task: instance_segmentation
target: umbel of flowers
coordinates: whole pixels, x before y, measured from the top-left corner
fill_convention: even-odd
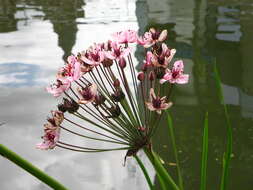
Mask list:
[[[130,156],[134,155],[142,148],[147,147],[151,147],[151,139],[158,125],[162,112],[172,106],[170,98],[173,85],[187,83],[189,76],[184,73],[184,66],[183,61],[179,60],[173,63],[172,60],[176,52],[176,49],[170,49],[164,42],[167,37],[167,30],[159,31],[152,28],[142,36],[138,36],[136,32],[132,30],[121,31],[113,34],[112,39],[106,42],[94,44],[86,50],[74,55],[69,56],[64,66],[58,70],[55,83],[47,87],[47,91],[57,97],[61,97],[63,102],[58,105],[58,110],[52,111],[44,127],[43,143],[37,144],[37,148],[45,150],[52,149],[58,147],[74,151],[85,152],[97,152],[117,150],[127,150],[126,156]],[[60,137],[61,130],[80,138],[84,138],[111,143],[116,147],[106,149],[102,149],[98,147],[85,147],[63,141]],[[132,44],[139,44],[145,48],[145,57],[142,64],[140,73],[136,71],[134,65],[132,57]],[[83,130],[83,133],[77,132],[77,128]],[[92,133],[96,134],[96,136],[90,135]]]

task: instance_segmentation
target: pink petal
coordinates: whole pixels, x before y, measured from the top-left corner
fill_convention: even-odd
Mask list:
[[[184,68],[184,65],[182,60],[179,60],[175,62],[173,66],[173,70],[181,72],[183,72]]]
[[[129,48],[124,49],[122,53],[121,57],[125,57],[129,55],[131,51],[131,48],[127,47]]]
[[[170,102],[162,104],[161,109],[164,110],[165,110],[171,107],[173,104],[172,102]]]
[[[89,87],[91,92],[94,96],[97,95],[97,85],[94,83]]]
[[[73,78],[74,80],[78,80],[80,78],[81,72],[80,66],[81,66],[79,62],[75,62],[74,69],[74,74]]]
[[[162,84],[168,81],[164,79],[160,79],[160,84]]]
[[[162,42],[163,41],[167,38],[167,30],[163,30],[160,35],[158,39],[158,41]]]
[[[148,51],[146,55],[146,64],[149,65],[147,66],[152,65],[152,63],[153,55],[151,51]]]
[[[82,56],[81,58],[85,63],[90,65],[94,65],[94,62],[89,59],[85,56]]]
[[[176,79],[176,83],[180,84],[184,84],[188,83],[189,77],[189,75],[187,74],[182,74]]]
[[[113,60],[117,58],[112,54],[112,52],[105,51],[104,53],[105,57],[112,60]]]
[[[170,51],[170,55],[167,59],[168,62],[170,63],[176,53],[176,49],[171,49]]]
[[[156,96],[153,88],[151,88],[150,91],[150,101],[151,101],[156,98]]]
[[[152,103],[148,102],[146,102],[147,108],[151,111],[155,111],[157,109],[155,108],[154,108]]]

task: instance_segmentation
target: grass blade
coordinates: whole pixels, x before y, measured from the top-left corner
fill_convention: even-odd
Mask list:
[[[154,190],[154,186],[153,185],[146,169],[144,165],[137,155],[135,155],[134,158],[135,158],[143,173],[149,186],[150,190]]]
[[[204,126],[203,143],[202,150],[202,154],[201,171],[201,183],[200,190],[206,190],[207,168],[208,152],[208,111],[205,116]]]
[[[224,101],[223,90],[222,92],[221,82],[216,65],[216,63],[214,67],[214,72],[219,95],[220,101],[223,106],[225,115],[227,132],[227,139],[226,150],[223,157],[223,166],[221,183],[220,190],[226,190],[228,185],[229,170],[230,160],[231,162],[232,146],[232,129],[228,113],[226,105]]]
[[[174,155],[176,162],[177,167],[178,181],[180,189],[181,190],[185,189],[183,187],[183,181],[180,168],[179,162],[177,149],[175,139],[173,124],[172,119],[168,111],[167,113],[167,119],[168,123],[169,135],[171,138],[173,151],[174,153]]]
[[[0,144],[0,155],[1,155],[17,165],[31,174],[49,186],[54,189],[63,190],[67,190],[67,188],[65,187],[57,181],[50,176],[49,176],[45,173],[33,165],[29,162],[24,159],[6,147],[4,145]]]

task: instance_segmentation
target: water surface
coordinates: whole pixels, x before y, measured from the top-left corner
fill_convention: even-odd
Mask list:
[[[220,74],[225,98],[232,124],[234,137],[232,162],[229,189],[234,190],[242,189],[249,190],[253,189],[253,152],[252,147],[253,143],[253,74],[252,33],[253,5],[250,0],[237,1],[179,0],[161,0],[157,1],[149,0],[115,0],[111,1],[99,0],[84,1],[80,0],[61,0],[57,1],[47,0],[0,0],[0,121],[6,123],[0,130],[0,142],[6,145],[58,179],[71,189],[143,189],[147,189],[146,183],[134,160],[128,159],[127,167],[122,167],[125,152],[119,152],[92,154],[80,154],[57,149],[53,151],[38,151],[34,147],[42,133],[42,126],[50,110],[55,108],[57,101],[45,92],[44,87],[54,78],[55,72],[63,63],[64,59],[69,55],[85,49],[92,43],[106,40],[112,32],[129,28],[137,30],[142,33],[151,26],[169,30],[168,44],[177,49],[176,59],[182,59],[185,63],[185,72],[191,74],[190,83],[186,85],[178,86],[173,93],[173,99],[174,105],[171,111],[175,125],[176,140],[179,147],[179,155],[186,190],[197,189],[199,185],[201,146],[204,114],[208,110],[210,118],[210,155],[208,163],[208,189],[218,189],[220,181],[222,154],[225,149],[225,138],[226,134],[223,110],[219,102],[214,80],[213,68],[215,61]],[[7,190],[15,189],[20,190],[49,189],[37,180],[6,160],[0,157],[0,189]],[[175,167],[168,163],[174,162],[167,134],[166,122],[163,122],[154,140],[155,146],[170,171],[175,175]],[[141,61],[143,53],[139,47],[136,53],[137,60]],[[84,145],[93,145],[91,141],[78,142]],[[154,177],[152,169],[150,176]],[[99,146],[104,147],[103,142]]]

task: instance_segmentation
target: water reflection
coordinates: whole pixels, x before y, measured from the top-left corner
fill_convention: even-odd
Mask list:
[[[179,86],[174,90],[173,99],[175,104],[171,111],[175,122],[177,141],[179,145],[180,158],[183,169],[182,171],[185,181],[185,189],[194,189],[199,186],[201,146],[200,146],[203,129],[203,119],[205,110],[209,112],[210,120],[210,155],[208,172],[209,176],[208,187],[212,189],[218,189],[220,181],[221,163],[222,153],[224,149],[225,126],[222,108],[219,102],[213,74],[213,69],[215,60],[220,72],[225,99],[233,125],[234,139],[234,158],[232,159],[231,178],[229,189],[251,189],[253,185],[249,176],[253,176],[252,169],[244,164],[246,163],[252,165],[253,153],[250,149],[253,137],[252,126],[253,122],[252,117],[253,110],[252,101],[252,74],[252,55],[250,55],[252,38],[250,29],[253,26],[249,20],[252,19],[253,8],[251,2],[247,1],[240,2],[230,1],[223,2],[203,0],[187,1],[180,0],[178,1],[171,0],[155,1],[148,0],[144,1],[137,1],[137,5],[143,6],[147,10],[146,17],[141,14],[144,12],[136,12],[141,33],[152,26],[160,28],[167,28],[169,31],[169,45],[177,49],[177,54],[176,59],[180,58],[184,60],[186,68],[186,72],[190,74],[191,78],[190,83],[184,86]],[[174,162],[171,149],[167,138],[168,130],[162,126],[156,136],[156,148],[165,145],[159,152],[166,163],[169,170],[176,174],[175,167],[169,165],[168,162]],[[141,60],[144,52],[139,51],[137,54]],[[245,173],[244,177],[238,177],[238,173]],[[160,125],[166,127],[166,120]]]
[[[134,13],[136,1],[116,0],[106,4],[99,0],[87,2],[86,6],[83,0],[61,0],[57,1],[49,0],[22,0],[10,1],[0,0],[0,7],[0,50],[1,54],[0,59],[0,121],[7,123],[1,127],[0,141],[32,162],[59,180],[71,189],[126,189],[130,188],[147,189],[146,184],[139,169],[133,159],[129,161],[126,167],[122,167],[125,152],[120,152],[96,154],[80,154],[59,150],[45,152],[36,150],[34,146],[39,140],[42,128],[40,127],[44,122],[50,110],[54,108],[57,101],[43,90],[49,81],[53,79],[57,68],[63,63],[63,59],[72,52],[81,51],[93,42],[107,39],[112,32],[120,30],[126,27],[137,29],[136,19]],[[0,189],[8,190],[17,189],[47,189],[49,188],[0,156],[0,169],[5,172],[0,174]],[[80,140],[79,145],[93,146],[92,142]],[[103,9],[93,10],[98,7],[103,3]],[[96,146],[103,147],[103,143],[97,143]],[[70,135],[65,139],[72,139]],[[84,19],[84,9],[86,11]]]
[[[9,32],[17,30],[17,19],[15,18],[16,8],[16,1],[14,0],[1,0],[0,3],[0,33],[5,32]]]
[[[0,141],[35,163],[50,174],[54,176],[72,189],[84,188],[89,189],[148,189],[141,173],[135,166],[134,161],[130,159],[126,168],[121,166],[123,159],[124,152],[106,153],[92,155],[71,153],[59,150],[47,152],[35,151],[34,146],[38,141],[38,134],[42,134],[40,127],[49,112],[57,102],[43,91],[44,86],[54,77],[55,71],[62,63],[66,56],[74,52],[82,50],[93,42],[105,40],[112,32],[128,27],[134,29],[140,28],[138,33],[142,33],[151,26],[169,29],[169,45],[178,49],[176,60],[181,57],[186,64],[186,72],[192,75],[189,85],[179,86],[175,89],[173,97],[175,105],[172,109],[172,113],[176,128],[176,132],[186,189],[196,189],[199,185],[200,164],[202,127],[204,112],[208,109],[210,117],[210,150],[208,188],[213,189],[218,189],[225,132],[222,107],[219,103],[213,76],[213,67],[215,58],[221,75],[225,98],[233,125],[234,139],[234,157],[232,161],[230,189],[252,189],[253,184],[251,179],[253,162],[252,143],[253,134],[252,123],[253,107],[252,62],[252,12],[253,7],[250,0],[237,1],[181,0],[162,0],[158,1],[146,0],[115,0],[111,1],[97,0],[81,1],[61,0],[57,1],[49,0],[0,0],[0,90],[0,121],[6,122],[6,126],[1,126]],[[33,178],[7,161],[0,158],[0,167],[5,173],[0,175],[0,189],[48,189]],[[167,163],[174,161],[167,137],[167,132],[165,120],[154,141],[159,152],[167,164],[168,168],[175,177],[175,168]],[[143,52],[139,47],[136,54],[138,60],[142,61]],[[81,142],[85,144],[91,142]]]

